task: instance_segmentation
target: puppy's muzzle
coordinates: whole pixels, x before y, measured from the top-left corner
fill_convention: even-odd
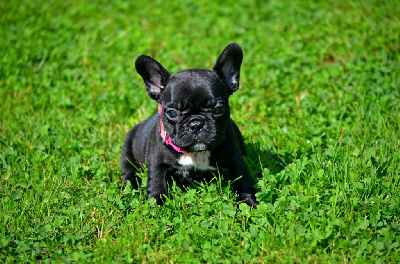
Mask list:
[[[200,129],[204,127],[205,121],[203,120],[198,119],[190,121],[188,126],[191,132],[197,133],[201,130]]]

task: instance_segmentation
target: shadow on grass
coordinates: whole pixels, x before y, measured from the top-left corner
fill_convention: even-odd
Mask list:
[[[262,148],[260,144],[254,143],[246,144],[247,152],[247,162],[250,173],[258,187],[257,194],[257,199],[261,202],[275,203],[279,196],[281,191],[287,186],[292,184],[291,182],[292,178],[286,173],[281,173],[291,164],[292,164],[305,155],[310,155],[311,153],[305,153],[299,150],[291,153],[286,152],[277,154],[274,150]]]
[[[258,179],[262,178],[262,169],[268,169],[271,175],[275,175],[284,170],[287,165],[292,163],[303,155],[300,152],[292,153],[277,154],[271,150],[266,150],[262,148],[260,144],[256,143],[252,143],[250,144],[246,144],[247,154],[247,161],[251,175]]]

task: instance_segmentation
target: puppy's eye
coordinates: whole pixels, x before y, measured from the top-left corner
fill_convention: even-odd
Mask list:
[[[178,113],[177,111],[173,109],[170,109],[166,111],[166,114],[168,118],[173,119],[177,118],[178,117]]]
[[[225,112],[225,108],[222,106],[216,106],[213,110],[213,114],[218,115],[220,115],[224,113]]]

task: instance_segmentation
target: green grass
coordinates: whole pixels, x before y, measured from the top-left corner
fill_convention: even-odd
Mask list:
[[[400,261],[400,136],[400,15],[400,1],[214,1],[0,1],[0,262],[123,262],[233,263],[242,262],[278,262],[395,263]],[[244,50],[240,89],[230,98],[233,117],[243,132],[249,153],[248,162],[252,174],[259,179],[258,188],[259,209],[253,210],[242,204],[238,207],[228,185],[217,178],[208,185],[200,184],[185,191],[171,185],[173,199],[161,207],[146,199],[145,186],[133,191],[122,183],[119,158],[124,138],[130,127],[156,111],[156,103],[148,98],[141,79],[134,69],[135,58],[142,53],[153,56],[172,72],[188,68],[211,68],[220,53],[229,42],[238,42]]]

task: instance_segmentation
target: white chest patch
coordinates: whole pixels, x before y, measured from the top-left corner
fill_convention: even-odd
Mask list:
[[[183,170],[191,168],[194,168],[200,170],[215,170],[215,168],[211,166],[209,161],[210,157],[210,152],[208,151],[203,151],[201,152],[191,152],[185,153],[179,158],[178,163],[178,164],[182,166],[181,169]]]

